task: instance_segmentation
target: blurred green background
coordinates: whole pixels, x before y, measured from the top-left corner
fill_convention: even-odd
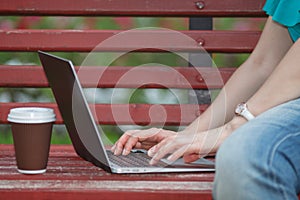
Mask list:
[[[0,17],[0,29],[4,30],[17,29],[87,29],[128,30],[133,28],[154,27],[160,27],[175,30],[188,30],[189,22],[189,18],[150,18],[110,17]],[[109,89],[99,89],[102,94],[102,98],[97,101],[100,103],[123,103],[129,100],[130,103],[178,103],[178,96],[181,98],[179,102],[187,102],[187,91],[178,90],[175,95],[168,90],[152,90],[150,94],[146,91],[141,89],[137,90],[123,89],[116,92]],[[188,66],[187,62],[172,53],[130,53],[129,55],[123,56],[114,62],[113,64],[117,66],[135,66],[144,65],[150,63],[157,63],[168,66]],[[47,88],[40,89],[30,88],[23,89],[15,88],[0,88],[0,102],[43,102],[54,101],[51,91]],[[214,29],[223,30],[261,30],[266,19],[256,18],[252,19],[240,18],[218,18],[214,20]],[[40,65],[37,55],[32,52],[0,52],[0,65]],[[216,67],[238,67],[248,56],[248,54],[213,54],[212,57]],[[100,126],[104,130],[107,143],[113,143],[125,129],[136,128],[132,126],[121,126],[123,127],[104,125]],[[71,143],[63,125],[55,125],[53,131],[52,140],[52,144],[66,144]],[[85,53],[66,53],[60,52],[53,54],[72,60],[75,66],[81,65],[87,54]],[[0,125],[0,144],[12,143],[12,138],[9,125]],[[111,98],[113,92],[118,94],[113,101]],[[132,93],[132,96],[127,95]]]

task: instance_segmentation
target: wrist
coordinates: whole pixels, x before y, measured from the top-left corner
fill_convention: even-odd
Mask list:
[[[229,135],[234,131],[244,124],[247,123],[248,120],[241,116],[235,116],[233,119],[226,124],[226,127],[228,131],[226,131],[230,134]]]
[[[248,121],[249,121],[255,118],[255,115],[253,114],[252,113],[249,109],[247,104],[243,102],[239,104],[236,107],[235,112],[236,116],[238,116],[242,117]]]

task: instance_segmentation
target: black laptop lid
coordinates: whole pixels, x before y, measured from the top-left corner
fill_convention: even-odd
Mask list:
[[[86,100],[83,94],[81,86],[78,79],[75,74],[75,70],[71,61],[39,51],[38,53],[43,67],[62,116],[76,153],[82,158],[91,162],[100,167],[110,171],[108,159],[97,128]]]

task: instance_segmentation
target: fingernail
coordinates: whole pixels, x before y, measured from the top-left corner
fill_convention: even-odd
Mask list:
[[[171,155],[167,157],[167,160],[171,162],[174,162],[176,159],[175,160],[173,155]]]
[[[116,145],[114,145],[111,147],[111,151],[114,152],[115,151]]]
[[[117,155],[117,152],[115,151],[112,153],[115,155]]]
[[[122,155],[128,155],[130,152],[125,149],[124,149],[122,153]]]
[[[120,155],[121,154],[121,150],[117,148],[116,148],[114,152],[114,155]]]
[[[154,165],[155,164],[155,160],[153,159],[151,159],[149,163],[150,165]]]
[[[155,153],[155,147],[153,147],[149,149],[148,152],[148,156],[153,157]]]

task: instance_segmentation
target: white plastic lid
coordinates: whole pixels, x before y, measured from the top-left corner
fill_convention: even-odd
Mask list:
[[[15,108],[11,109],[9,114],[8,115],[8,119],[6,119],[10,122],[19,123],[27,123],[31,124],[36,123],[44,123],[53,122],[56,120],[54,111],[50,108],[30,107],[22,107],[18,108]]]

